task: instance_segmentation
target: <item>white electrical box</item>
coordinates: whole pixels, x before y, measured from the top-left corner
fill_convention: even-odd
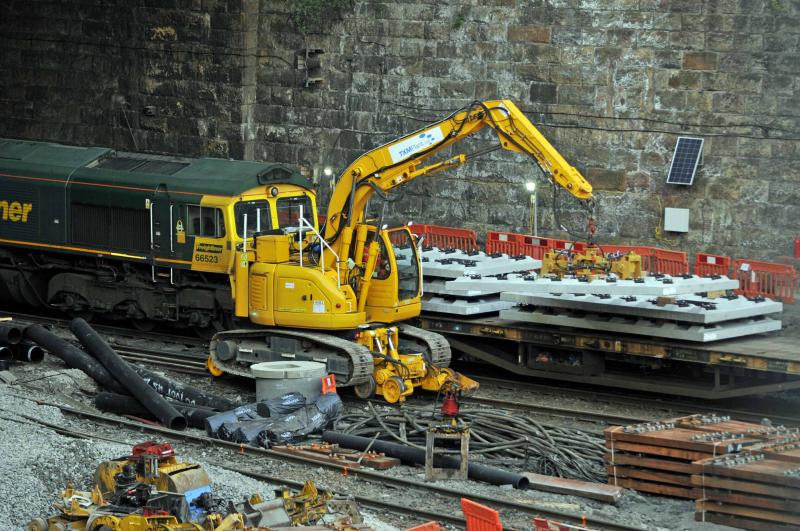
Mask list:
[[[680,208],[664,208],[664,230],[672,232],[681,232],[686,233],[689,229],[689,210]]]

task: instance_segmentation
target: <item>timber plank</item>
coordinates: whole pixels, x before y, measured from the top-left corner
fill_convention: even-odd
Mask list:
[[[745,446],[752,445],[763,441],[763,439],[755,438],[734,438],[715,440],[697,440],[698,435],[711,434],[701,430],[681,428],[673,428],[659,431],[637,433],[633,432],[617,431],[606,431],[607,444],[613,441],[614,445],[619,441],[701,452],[713,455],[719,455],[738,451]]]
[[[782,512],[772,511],[761,509],[711,501],[696,500],[695,505],[696,511],[702,511],[729,514],[773,522],[788,524],[792,524],[796,526],[800,526],[800,514],[790,514]]]
[[[717,513],[706,511],[697,511],[695,514],[695,520],[699,522],[707,522],[754,531],[797,531],[796,526],[786,526],[773,522],[768,522],[739,516]]]
[[[627,478],[617,478],[615,485],[622,487],[628,488],[643,492],[688,499],[692,499],[692,489],[678,486],[655,483]]]
[[[714,421],[715,418],[722,419],[711,415],[698,414],[666,421],[674,424],[679,427],[707,432],[728,432],[738,434],[744,434],[752,438],[769,439],[781,431],[777,428],[755,423],[737,420],[733,419]],[[705,419],[711,419],[711,421],[703,420]]]
[[[754,452],[764,453],[768,458],[780,461],[785,461],[795,463],[800,463],[800,438],[795,436],[785,438],[780,437],[773,441],[768,441],[752,448]]]
[[[751,494],[762,495],[795,500],[800,504],[800,489],[795,489],[788,487],[782,487],[777,485],[723,478],[705,475],[696,474],[691,477],[692,485],[702,489],[703,486],[713,488],[717,488]]]
[[[643,468],[647,468],[691,475],[694,471],[693,465],[685,461],[641,457],[624,453],[616,452],[613,457],[609,454],[605,455],[606,459],[610,465],[629,465]]]
[[[723,466],[714,463],[714,459],[709,459],[696,464],[703,469],[697,470],[706,476],[710,475],[745,479],[789,487],[800,488],[800,476],[794,475],[786,475],[785,472],[798,468],[796,464],[772,459],[767,459],[730,466]]]
[[[721,502],[743,506],[747,506],[793,514],[800,514],[800,505],[797,501],[763,496],[756,496],[752,494],[741,493],[724,490],[709,488],[699,489],[702,494],[698,497],[709,501]]]
[[[607,471],[609,478],[614,477],[625,477],[645,480],[652,482],[691,487],[691,479],[690,475],[674,474],[644,469],[621,466],[608,466]]]
[[[623,489],[614,485],[559,478],[533,473],[524,473],[531,483],[528,488],[536,490],[583,497],[609,503],[615,503],[621,498]]]
[[[622,441],[607,441],[605,446],[615,454],[619,451],[625,451],[659,456],[670,457],[687,461],[697,461],[713,457],[712,453],[701,452],[664,447],[653,445],[630,443]]]

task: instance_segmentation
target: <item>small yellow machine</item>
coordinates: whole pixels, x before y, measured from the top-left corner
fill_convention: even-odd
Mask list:
[[[544,255],[540,272],[542,276],[556,276],[560,278],[569,275],[584,278],[592,279],[613,274],[619,278],[625,280],[642,278],[641,256],[633,252],[622,254],[603,254],[601,247],[590,245],[580,251],[558,250],[549,251]]]

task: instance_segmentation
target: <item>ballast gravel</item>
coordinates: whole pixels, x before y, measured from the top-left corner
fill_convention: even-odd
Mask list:
[[[63,416],[57,408],[36,404],[35,400],[59,403],[72,407],[91,408],[94,383],[79,371],[66,369],[60,361],[48,355],[45,362],[37,366],[16,364],[11,370],[18,379],[14,385],[0,384],[0,500],[0,530],[22,529],[31,518],[51,515],[51,505],[69,480],[82,489],[90,487],[94,470],[99,462],[129,454],[131,445],[148,439],[148,434],[106,426],[96,426],[94,434],[125,443],[119,444],[68,438],[27,420],[25,416],[75,429],[84,424],[75,418]],[[691,530],[716,531],[732,528],[694,522],[692,502],[646,495],[629,490],[617,506],[532,490],[518,491],[476,482],[446,481],[440,485],[490,497],[513,499],[567,512],[604,518],[654,530]],[[459,504],[429,496],[421,499],[401,489],[345,480],[338,472],[319,468],[306,468],[272,460],[264,464],[264,471],[276,477],[298,480],[313,479],[323,488],[354,490],[360,494],[382,498],[408,506],[459,513]],[[213,448],[203,449],[175,443],[179,456],[205,466],[212,480],[212,487],[219,497],[239,500],[256,492],[271,498],[274,486],[211,464],[220,462],[222,455]],[[206,379],[164,371],[168,376],[219,392],[225,387],[225,395],[245,400],[252,399],[247,381],[221,380],[209,387]],[[380,517],[362,508],[366,522],[378,531],[400,530],[419,523],[411,517],[381,513]],[[387,473],[423,480],[421,467],[399,467]],[[502,511],[501,515],[507,524],[523,530],[529,523],[529,518],[521,519]]]

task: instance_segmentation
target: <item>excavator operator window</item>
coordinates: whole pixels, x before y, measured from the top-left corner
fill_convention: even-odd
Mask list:
[[[390,239],[397,264],[398,276],[398,300],[409,299],[415,297],[419,294],[420,274],[417,256],[417,249],[415,243],[407,230],[391,231]]]
[[[245,201],[237,203],[234,208],[237,232],[239,236],[243,236],[244,230],[244,215],[247,214],[247,234],[250,235],[256,232],[261,232],[273,229],[272,224],[270,206],[268,200],[257,200],[253,201]]]
[[[391,275],[391,264],[383,241],[379,239],[379,249],[376,258],[375,267],[373,275],[373,278],[380,280],[385,280]]]
[[[300,196],[284,197],[279,198],[276,205],[279,227],[284,227],[299,226],[300,210],[302,205],[303,216],[306,220],[315,225],[311,201],[309,197],[305,195]]]

